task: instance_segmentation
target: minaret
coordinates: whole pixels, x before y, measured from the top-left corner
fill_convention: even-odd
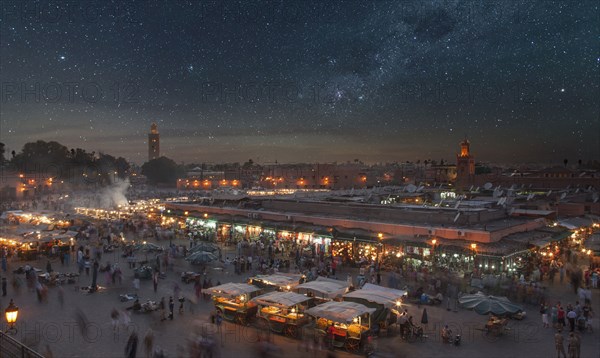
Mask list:
[[[456,187],[459,188],[463,188],[468,186],[473,185],[474,179],[475,169],[474,158],[470,152],[470,142],[465,138],[460,144],[461,149],[459,154],[457,154],[457,161],[456,172],[457,170]]]
[[[157,127],[156,123],[152,123],[148,137],[148,159],[149,161],[160,157],[160,136]]]

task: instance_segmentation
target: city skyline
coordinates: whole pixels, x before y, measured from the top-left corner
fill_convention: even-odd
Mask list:
[[[367,163],[433,159],[453,162],[461,139],[470,138],[475,161],[507,163],[539,162],[560,165],[566,157],[570,163],[600,159],[598,80],[600,60],[595,44],[600,27],[595,17],[599,6],[591,0],[573,4],[567,2],[521,1],[479,4],[470,2],[353,2],[297,4],[230,2],[175,3],[168,6],[158,2],[89,5],[82,1],[71,8],[27,7],[44,1],[2,4],[0,140],[17,153],[27,141],[54,140],[66,146],[117,155],[141,165],[147,158],[147,137],[151,122],[157,122],[161,138],[161,154],[181,162],[244,162],[251,158],[256,162],[343,162],[358,159]]]

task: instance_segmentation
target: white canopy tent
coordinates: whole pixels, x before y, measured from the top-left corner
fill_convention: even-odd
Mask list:
[[[352,323],[354,318],[366,314],[371,314],[375,312],[376,308],[370,308],[358,303],[350,302],[341,302],[331,301],[311,308],[306,311],[306,313],[316,318],[323,318],[340,323]]]
[[[277,291],[258,296],[252,299],[251,301],[264,306],[273,306],[281,308],[286,308],[290,307],[309,301],[311,298],[304,295],[292,292],[284,292]]]
[[[383,305],[387,308],[391,308],[395,306],[407,293],[407,291],[388,288],[372,284],[366,283],[362,289],[356,290],[344,295],[344,297],[355,298],[361,299]]]
[[[330,279],[322,277],[318,277],[315,281],[313,281],[298,285],[295,290],[299,293],[312,293],[316,297],[331,299],[342,296],[347,291],[348,287],[348,283],[345,281]]]
[[[230,298],[234,298],[241,295],[254,293],[260,290],[258,287],[251,285],[243,283],[227,283],[222,285],[216,286],[208,289],[208,292],[213,295],[220,297]]]
[[[256,280],[268,285],[275,286],[283,288],[287,288],[288,285],[292,289],[299,285],[300,280],[303,276],[300,274],[291,274],[277,273],[279,274],[263,275],[258,275],[254,277],[250,278],[250,280]]]

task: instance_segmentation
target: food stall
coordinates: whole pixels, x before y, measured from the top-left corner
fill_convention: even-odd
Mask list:
[[[276,273],[278,274],[264,275],[259,275],[249,278],[248,283],[254,285],[263,289],[266,291],[278,290],[279,291],[290,291],[300,284],[305,277],[301,274]]]
[[[228,283],[207,289],[212,296],[216,309],[222,313],[223,318],[229,321],[245,325],[256,316],[258,308],[257,304],[249,300],[260,294],[261,289],[255,286],[243,283]]]
[[[350,292],[343,296],[344,301],[356,302],[377,310],[371,315],[371,320],[373,324],[373,330],[379,333],[384,330],[389,333],[388,328],[395,323],[403,300],[407,295],[407,291],[388,288],[368,283],[361,289]]]
[[[330,279],[319,276],[316,280],[298,285],[294,290],[295,292],[306,295],[310,297],[314,297],[318,304],[319,303],[329,301],[335,299],[341,299],[348,289],[348,283],[345,281]]]
[[[308,322],[308,318],[304,312],[312,298],[293,292],[285,292],[275,291],[254,298],[250,301],[256,303],[259,307],[258,313],[259,321],[259,326],[269,329],[274,332],[284,334],[290,337],[295,338],[299,336],[300,329]]]
[[[364,349],[369,335],[370,335],[371,315],[377,310],[358,303],[346,301],[342,302],[330,301],[309,309],[305,312],[316,320],[314,328],[317,335],[331,340],[330,344],[336,348],[342,348],[355,353]]]

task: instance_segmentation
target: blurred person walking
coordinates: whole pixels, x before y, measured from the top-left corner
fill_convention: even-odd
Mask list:
[[[564,339],[561,333],[557,332],[554,337],[556,352],[557,350],[557,358],[560,358],[561,354],[562,354],[564,358],[566,358],[567,357],[564,349]]]
[[[137,353],[138,339],[138,337],[137,332],[133,331],[129,337],[125,349],[125,354],[127,358],[135,358]]]
[[[149,358],[152,356],[154,343],[154,336],[153,332],[151,328],[149,328],[146,333],[144,339],[144,345],[145,349],[146,357]]]
[[[2,277],[1,283],[2,291],[2,295],[3,297],[7,295],[7,281],[6,277]]]
[[[169,319],[172,320],[173,320],[174,316],[173,318],[174,303],[172,295],[169,299]]]

